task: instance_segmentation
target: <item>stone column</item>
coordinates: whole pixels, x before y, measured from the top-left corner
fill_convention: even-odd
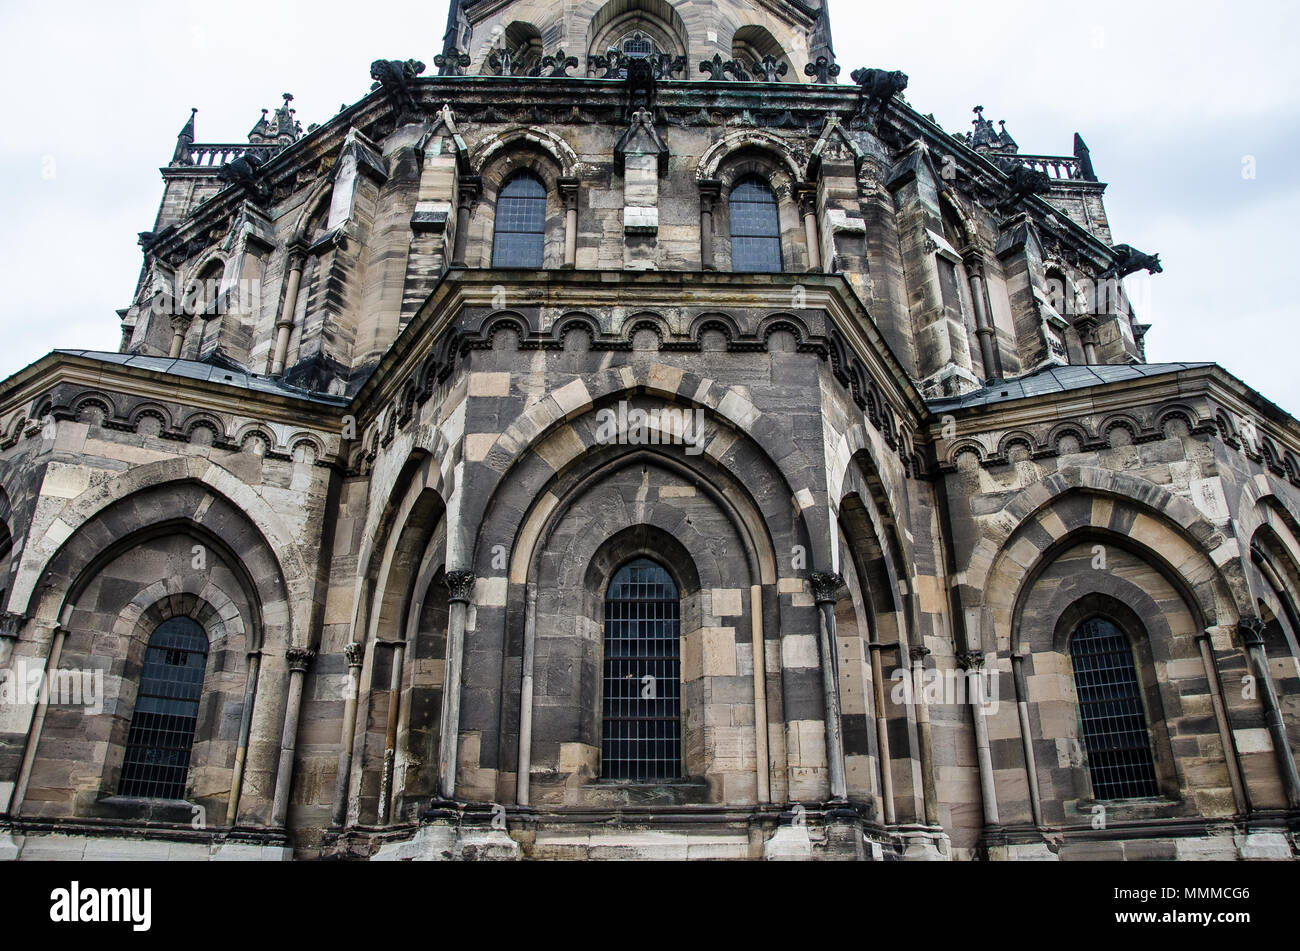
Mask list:
[[[285,295],[281,310],[276,322],[276,338],[270,371],[270,375],[275,376],[283,373],[289,339],[296,311],[298,296],[305,259],[305,253],[300,249],[292,249],[288,258],[288,274]]]
[[[985,266],[982,256],[977,252],[972,252],[964,259],[970,291],[975,313],[977,336],[986,378],[992,380],[1002,379],[1004,375],[996,339],[996,331],[990,318],[985,288]]]
[[[360,643],[349,642],[344,649],[348,668],[348,679],[345,689],[345,704],[331,820],[334,827],[342,826],[346,821],[348,801],[348,792],[354,748],[360,678],[364,649]]]
[[[481,180],[476,177],[464,177],[459,180],[457,191],[457,210],[452,262],[452,267],[465,268],[466,263],[470,217],[481,190]]]
[[[834,609],[845,581],[839,574],[812,571],[811,578],[813,594],[819,610],[819,631],[825,717],[825,731],[831,800],[843,800],[847,798],[847,791],[841,730],[836,641],[836,625]]]
[[[449,590],[449,614],[448,618],[446,680],[440,732],[439,769],[439,793],[445,799],[454,800],[458,750],[464,638],[468,607],[475,581],[474,572],[463,570],[447,572],[446,579]]]
[[[1096,346],[1098,341],[1097,322],[1091,318],[1085,318],[1075,322],[1084,352],[1085,363],[1089,365],[1095,365],[1098,361]]]
[[[287,815],[296,750],[296,742],[305,674],[310,662],[315,656],[315,651],[301,648],[291,648],[286,651],[286,659],[289,669],[289,686],[286,698],[284,722],[272,810],[271,824],[274,829],[284,828]]]
[[[985,663],[984,655],[978,651],[959,651],[957,657],[958,662],[967,673],[967,700],[972,712],[984,818],[986,829],[999,827],[1000,823],[993,773],[989,735],[983,707],[982,671]],[[972,682],[976,684],[975,696],[972,700],[970,686]]]
[[[530,789],[535,656],[537,583],[529,581],[526,586],[526,606],[520,700],[519,741],[516,792],[516,803],[521,806],[529,805]]]
[[[940,822],[938,808],[938,802],[933,769],[932,727],[924,687],[924,658],[932,653],[928,648],[918,646],[910,648],[913,680],[913,701],[916,711],[923,800],[924,819],[927,825],[938,826]]]
[[[579,180],[575,178],[561,179],[557,183],[564,206],[566,216],[564,261],[563,267],[567,269],[576,268],[576,258],[578,223]]]
[[[1238,625],[1238,631],[1247,650],[1253,672],[1261,688],[1261,699],[1265,708],[1265,718],[1277,759],[1289,807],[1293,809],[1300,808],[1300,778],[1281,714],[1280,705],[1269,666],[1263,639],[1264,622],[1257,618],[1243,618]]]
[[[713,219],[715,202],[721,197],[721,182],[714,180],[707,180],[700,183],[701,217],[701,229],[700,233],[702,269],[706,271],[716,270],[714,251],[714,228]]]
[[[815,185],[805,183],[796,186],[795,194],[804,221],[809,260],[808,273],[820,273],[822,269],[820,235],[817,212],[817,190]]]
[[[169,358],[176,359],[181,356],[184,340],[190,321],[184,314],[174,314],[171,319],[173,334],[169,351]]]
[[[252,650],[247,654],[248,666],[242,716],[228,801],[226,826],[233,826],[237,823],[238,810],[242,789],[242,784],[252,723],[252,718],[260,670],[261,650]]]

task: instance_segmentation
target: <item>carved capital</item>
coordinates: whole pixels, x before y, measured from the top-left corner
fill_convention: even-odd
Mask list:
[[[449,590],[449,601],[454,602],[469,603],[476,579],[473,571],[451,571],[446,574],[446,580]]]
[[[476,176],[464,176],[459,179],[457,193],[458,207],[465,211],[469,211],[477,200],[481,192],[481,179]]]
[[[986,661],[983,652],[976,650],[958,651],[956,655],[956,659],[959,665],[966,671],[977,671],[983,669]]]
[[[833,604],[840,599],[840,593],[845,584],[843,577],[837,573],[814,571],[810,573],[810,580],[815,601],[819,604],[829,603]]]
[[[805,216],[816,214],[817,186],[812,183],[799,183],[794,190],[794,196],[799,206],[801,214]]]
[[[4,612],[0,617],[0,638],[17,639],[26,619],[21,615],[10,612]]]
[[[922,646],[910,647],[909,653],[913,662],[924,662],[925,657],[929,656],[933,652],[929,649]]]
[[[712,213],[716,202],[721,198],[722,183],[714,179],[700,181],[699,185],[702,207],[705,212]]]
[[[361,643],[355,642],[350,642],[345,646],[344,651],[347,663],[350,668],[360,668],[362,665],[362,661],[364,653],[364,647]]]
[[[1237,626],[1238,633],[1243,643],[1249,648],[1259,647],[1263,646],[1263,632],[1266,626],[1263,621],[1256,617],[1248,617],[1240,620]]]
[[[572,211],[577,209],[579,196],[580,180],[575,178],[565,178],[557,180],[557,186],[566,211]]]
[[[286,651],[286,660],[291,672],[305,673],[305,672],[317,653],[313,650],[300,648],[291,648]]]

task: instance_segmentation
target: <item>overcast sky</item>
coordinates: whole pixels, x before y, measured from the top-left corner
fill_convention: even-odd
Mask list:
[[[1250,3],[1093,0],[1087,3],[832,0],[832,24],[843,75],[861,65],[903,70],[910,75],[909,102],[953,132],[968,130],[973,105],[983,104],[989,119],[1002,120],[1026,153],[1069,154],[1076,130],[1088,141],[1099,178],[1110,183],[1107,204],[1115,241],[1162,255],[1163,275],[1129,281],[1141,321],[1155,325],[1147,337],[1149,361],[1216,361],[1289,411],[1300,412],[1294,234],[1300,217],[1300,5],[1293,0],[1254,0]],[[136,233],[151,230],[161,194],[160,175],[191,106],[198,108],[197,141],[242,142],[263,108],[273,109],[291,91],[303,126],[322,121],[369,92],[368,63],[377,58],[419,58],[431,66],[445,27],[446,2],[250,0],[126,3],[0,1],[0,87],[5,93],[0,143],[0,378],[56,348],[117,349],[120,333],[115,311],[129,304],[142,261]]]

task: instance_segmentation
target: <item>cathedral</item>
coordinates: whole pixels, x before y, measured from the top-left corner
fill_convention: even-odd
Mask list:
[[[1300,423],[1214,363],[1150,364],[1125,277],[1160,272],[1159,256],[1123,243],[1106,218],[1104,168],[1083,142],[1031,155],[978,105],[968,128],[949,130],[908,102],[905,63],[839,64],[826,0],[452,0],[445,37],[412,38],[356,78],[359,100],[304,130],[288,93],[239,141],[205,142],[191,112],[161,173],[163,190],[116,352],[56,350],[0,383],[0,859],[498,860],[671,859],[916,861],[1274,859],[1300,856]]]

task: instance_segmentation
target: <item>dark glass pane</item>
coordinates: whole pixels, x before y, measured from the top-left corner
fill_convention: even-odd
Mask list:
[[[544,185],[532,175],[518,175],[507,184],[499,195],[496,208],[493,267],[541,268],[543,263],[546,210],[546,191]]]
[[[742,180],[732,191],[729,204],[732,245],[732,265],[734,271],[755,272],[779,272],[783,270],[780,243],[780,228],[777,202],[770,188],[760,179],[751,177]]]
[[[1086,752],[1095,796],[1100,800],[1152,797],[1159,794],[1139,684],[1128,639],[1114,624],[1096,617],[1082,625],[1072,637],[1070,644]]]
[[[150,638],[140,679],[133,719],[129,730],[119,790],[120,795],[162,799],[184,799],[189,762],[206,664],[208,642],[203,629],[190,618],[178,617],[163,622]]]
[[[612,580],[607,593],[605,609],[602,775],[607,778],[641,781],[663,781],[681,778],[680,603],[675,584],[661,566],[647,559],[639,559],[623,567]]]

